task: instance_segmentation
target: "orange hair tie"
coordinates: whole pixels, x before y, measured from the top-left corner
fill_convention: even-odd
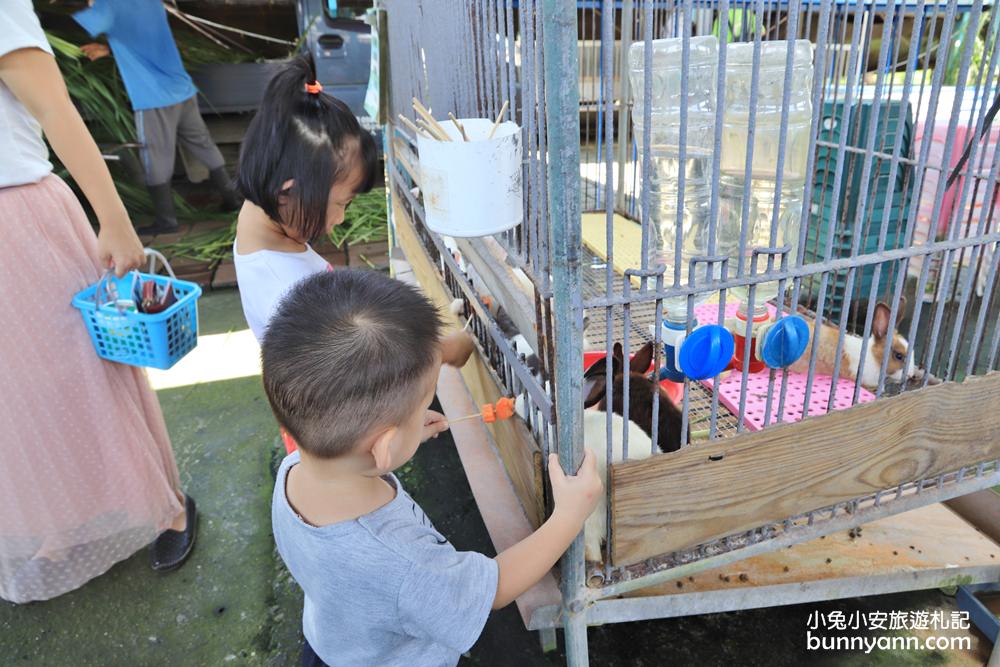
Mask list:
[[[317,80],[312,83],[305,83],[305,91],[310,94],[317,95],[324,90],[322,86]]]
[[[281,437],[286,449],[286,453],[290,454],[297,450],[297,444],[292,436],[288,432],[283,429],[280,430]]]

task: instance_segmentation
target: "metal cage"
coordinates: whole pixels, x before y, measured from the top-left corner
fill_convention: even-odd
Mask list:
[[[720,608],[695,604],[682,608],[658,598],[619,600],[621,595],[1000,483],[1000,426],[987,409],[970,418],[953,406],[998,399],[1000,218],[998,190],[1000,123],[1000,15],[984,0],[605,0],[381,0],[388,42],[390,102],[387,160],[391,197],[408,219],[450,299],[458,299],[500,393],[522,396],[525,421],[537,442],[539,479],[551,448],[567,470],[576,468],[584,445],[584,352],[615,368],[612,344],[621,341],[623,360],[651,341],[653,368],[639,375],[622,372],[620,407],[610,386],[603,431],[608,493],[602,562],[586,562],[582,536],[567,552],[559,572],[563,603],[542,613],[565,630],[569,663],[586,664],[586,625]],[[411,99],[418,98],[438,116],[495,118],[501,110],[522,128],[524,223],[492,238],[447,239],[426,228],[415,136],[394,118],[413,118]],[[656,386],[672,359],[663,339],[666,319],[682,317],[678,342],[697,332],[696,312],[722,325],[738,292],[745,315],[767,307],[774,321],[804,316],[812,328],[801,371],[775,366],[753,374],[754,351],[730,366],[728,376],[684,377],[677,451],[661,454],[662,394]],[[734,478],[773,477],[773,494],[793,496],[794,472],[766,460],[788,450],[790,439],[803,437],[802,463],[833,484],[846,478],[820,446],[809,444],[821,427],[873,458],[862,484],[722,521],[713,528],[685,529],[678,516],[705,511],[661,488],[653,494],[671,509],[664,517],[640,506],[641,480],[660,473],[668,486],[710,460],[720,473],[698,473],[707,497],[721,497]],[[652,386],[648,456],[632,461],[626,431],[622,451],[612,451],[612,430],[646,408],[628,403],[645,377]],[[934,451],[932,459],[890,469],[858,441],[883,432],[891,452]],[[937,456],[942,450],[937,429],[953,429],[964,444],[951,456]],[[755,340],[754,318],[731,320],[728,328],[745,342]],[[545,492],[523,503],[533,521],[545,516]],[[676,110],[653,108],[672,84]],[[689,101],[702,94],[716,102],[709,112]],[[978,580],[998,579],[1000,569],[975,570]],[[715,74],[690,76],[694,58]],[[643,72],[643,89],[632,90],[631,71]],[[637,511],[645,532],[620,518]],[[880,334],[886,316],[900,337]],[[805,62],[795,40],[811,44]],[[685,246],[694,230],[702,236],[691,250]],[[715,43],[711,62],[699,48]],[[652,136],[665,126],[676,139]],[[940,405],[943,414],[917,415]]]

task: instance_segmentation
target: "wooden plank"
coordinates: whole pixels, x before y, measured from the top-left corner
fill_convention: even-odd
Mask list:
[[[392,131],[392,137],[394,157],[418,188],[421,182],[421,177],[418,160],[416,155],[407,141],[396,133],[394,125],[387,125],[387,131]]]
[[[751,557],[723,567],[711,569],[681,580],[679,587],[676,580],[626,594],[627,598],[736,589],[857,577],[875,577],[928,570],[951,570],[957,567],[1000,567],[1000,545],[978,531],[942,504],[937,503],[865,524],[859,534],[842,531],[775,551]]]
[[[638,269],[642,267],[641,254],[641,247],[642,232],[639,224],[616,213],[613,220],[613,269],[621,276],[628,269]],[[587,249],[604,260],[608,259],[606,232],[606,213],[584,213],[581,217],[581,230],[583,243]],[[640,278],[632,278],[633,287],[640,287]]]
[[[678,452],[612,465],[613,552],[616,565],[632,564],[656,555],[667,553],[922,478],[928,478],[1000,456],[1000,372],[958,383],[948,383],[865,404],[846,410],[708,444],[692,446]]]
[[[535,527],[540,525],[543,514],[541,487],[542,479],[541,451],[521,419],[507,419],[487,425],[518,497],[530,522]],[[448,310],[451,298],[443,283],[442,278],[418,239],[412,221],[394,197],[393,206],[397,242],[404,252],[417,280],[434,303],[438,305],[445,320],[456,330],[464,324]],[[503,395],[480,355],[474,354],[461,370],[463,378],[477,405],[493,403]]]
[[[530,535],[534,529],[527,517],[495,448],[491,444],[486,425],[479,420],[467,420],[452,425],[452,435],[475,500],[496,552],[500,553]],[[459,416],[470,414],[477,408],[459,370],[443,365],[438,379],[437,394],[446,416],[453,419]],[[561,596],[554,574],[552,570],[515,601],[526,628],[537,609],[561,603]],[[408,262],[401,260],[393,260],[394,275],[402,281],[419,286]]]
[[[490,443],[486,425],[476,419],[454,424],[451,431],[474,497],[497,554],[528,537],[534,529],[515,493],[502,463]],[[438,382],[437,394],[447,416],[452,417],[470,413],[477,408],[460,373],[455,368],[442,367]],[[561,596],[554,576],[551,571],[515,601],[526,628],[536,609],[561,603]]]
[[[1000,542],[1000,488],[986,489],[946,501],[949,508],[985,534],[995,541]]]
[[[476,271],[488,284],[486,286],[504,309],[533,350],[538,351],[537,336],[533,292],[529,292],[515,273],[514,268],[507,264],[505,251],[493,238],[479,239],[467,239],[457,238],[456,242],[465,260],[473,265]],[[483,285],[476,285],[476,289],[482,289]]]

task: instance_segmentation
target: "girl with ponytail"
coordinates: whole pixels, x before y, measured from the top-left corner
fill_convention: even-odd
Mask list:
[[[239,214],[234,252],[234,260],[245,318],[258,340],[262,339],[269,318],[288,287],[304,277],[331,267],[309,244],[343,222],[346,207],[356,194],[370,191],[377,177],[378,157],[374,137],[362,129],[347,104],[322,92],[322,86],[316,82],[312,59],[298,56],[270,81],[258,112],[248,129],[240,151],[237,186],[246,200]]]
[[[237,186],[246,200],[239,214],[233,259],[245,318],[258,341],[262,340],[269,320],[283,296],[297,281],[317,272],[333,269],[309,244],[343,222],[345,210],[355,195],[371,190],[379,168],[376,144],[371,134],[362,129],[347,104],[325,93],[316,79],[312,58],[299,56],[273,78],[268,85],[260,108],[250,125],[241,148]],[[462,331],[442,339],[442,362],[455,366],[464,366],[473,348],[471,338]]]

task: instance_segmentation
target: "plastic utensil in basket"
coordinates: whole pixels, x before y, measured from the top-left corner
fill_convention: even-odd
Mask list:
[[[198,333],[197,300],[203,291],[197,284],[177,279],[165,257],[157,251],[147,248],[145,252],[150,261],[147,274],[134,271],[118,279],[109,271],[96,283],[76,294],[71,304],[80,310],[97,353],[102,358],[123,364],[167,370],[196,346]],[[137,277],[165,288],[169,282],[177,301],[157,314],[146,314],[129,307]],[[167,270],[170,277],[153,274],[157,259]]]

